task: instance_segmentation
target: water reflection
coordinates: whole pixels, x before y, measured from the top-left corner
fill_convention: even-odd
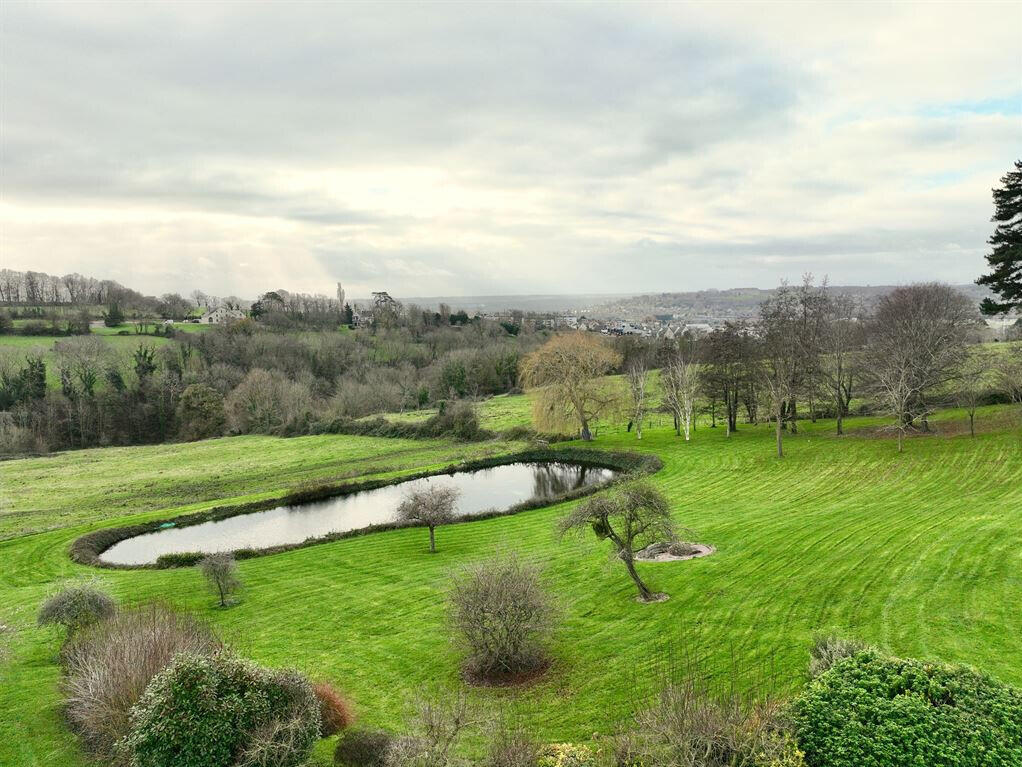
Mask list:
[[[353,530],[393,521],[397,506],[407,491],[436,483],[453,485],[460,490],[457,514],[470,517],[493,509],[502,510],[524,502],[548,500],[567,492],[607,481],[617,475],[614,470],[559,462],[521,462],[473,471],[417,479],[389,486],[301,504],[281,506],[268,510],[180,528],[171,528],[123,540],[103,553],[102,559],[110,563],[138,565],[152,563],[163,554],[200,551],[207,552],[292,544],[331,533]]]

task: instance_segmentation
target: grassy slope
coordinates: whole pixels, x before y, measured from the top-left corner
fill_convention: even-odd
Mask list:
[[[47,385],[51,388],[59,388],[60,384],[55,347],[56,343],[69,340],[74,337],[62,336],[20,336],[6,335],[0,337],[0,354],[14,355],[19,366],[23,363],[24,356],[38,354],[42,356],[47,368]],[[96,333],[113,351],[122,360],[128,360],[140,343],[149,347],[158,347],[171,343],[170,338],[151,336],[123,336]],[[107,384],[101,380],[97,387],[101,389]]]
[[[998,408],[983,411],[977,439],[953,433],[946,418],[961,424],[961,413],[946,413],[935,422],[946,434],[910,440],[900,457],[889,439],[830,435],[830,423],[809,424],[787,443],[788,458],[773,459],[771,429],[744,427],[727,442],[722,431],[699,428],[691,445],[678,441],[666,427],[648,431],[641,444],[622,432],[604,434],[597,446],[656,451],[667,465],[654,479],[674,501],[677,519],[719,550],[711,557],[684,563],[644,565],[651,584],[672,594],[669,603],[639,606],[623,571],[594,540],[558,541],[553,526],[563,507],[444,528],[438,532],[439,554],[429,556],[421,529],[381,533],[240,563],[247,590],[242,604],[228,611],[214,610],[195,570],[98,573],[125,602],[161,598],[213,619],[251,657],[272,665],[291,664],[349,690],[366,722],[399,727],[408,697],[433,686],[457,684],[456,656],[444,636],[443,595],[451,568],[499,549],[514,548],[545,566],[548,583],[561,600],[562,620],[556,642],[557,664],[548,679],[526,691],[476,691],[477,697],[517,702],[532,725],[547,740],[583,740],[624,717],[666,643],[706,657],[709,667],[753,668],[769,661],[794,685],[804,665],[806,644],[814,631],[832,627],[904,654],[973,663],[1010,682],[1022,683],[1022,614],[1018,611],[1022,564],[1022,427]],[[55,632],[31,627],[34,611],[55,580],[88,570],[66,560],[66,545],[85,528],[122,521],[128,508],[152,509],[209,497],[269,492],[315,478],[335,477],[372,466],[398,468],[446,461],[453,454],[483,449],[349,437],[285,439],[236,438],[182,446],[101,450],[2,464],[6,509],[51,509],[57,523],[75,526],[0,542],[0,618],[21,628],[0,700],[0,765],[76,765],[84,762],[59,720]],[[48,513],[28,516],[34,527],[55,523]],[[320,764],[328,764],[329,742],[317,751]]]

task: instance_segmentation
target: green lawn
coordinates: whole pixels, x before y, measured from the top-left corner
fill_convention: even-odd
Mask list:
[[[47,367],[47,383],[49,387],[56,388],[60,386],[55,347],[58,342],[71,340],[76,337],[62,336],[28,336],[4,335],[0,338],[0,355],[14,355],[19,365],[23,364],[25,356],[37,354],[41,355]],[[99,337],[121,358],[126,360],[140,344],[152,347],[159,347],[172,342],[166,337],[146,336],[120,336],[115,333],[92,333]],[[101,382],[100,387],[106,384]]]
[[[475,690],[474,698],[514,706],[543,739],[582,741],[609,730],[628,713],[665,658],[665,646],[701,657],[711,669],[739,668],[757,674],[769,664],[792,690],[801,680],[810,636],[829,628],[881,645],[898,654],[974,664],[1011,683],[1022,683],[1022,425],[1017,409],[983,408],[977,438],[969,439],[962,412],[946,411],[933,420],[936,435],[910,439],[900,456],[892,440],[876,436],[877,421],[852,419],[850,435],[837,439],[831,422],[807,423],[786,444],[786,459],[774,459],[771,428],[743,426],[728,440],[721,429],[700,428],[689,445],[674,437],[668,425],[647,430],[641,443],[622,430],[602,432],[594,447],[656,452],[666,465],[653,479],[671,498],[677,520],[719,551],[704,559],[641,566],[652,585],[671,594],[670,602],[639,605],[623,569],[596,540],[558,540],[554,524],[566,505],[439,529],[437,554],[430,556],[422,529],[391,531],[241,562],[246,589],[241,605],[226,611],[215,610],[196,570],[96,571],[69,562],[68,544],[83,531],[200,508],[215,499],[265,497],[310,482],[441,465],[466,456],[514,448],[499,442],[474,445],[339,436],[286,439],[239,437],[185,445],[91,450],[1,464],[0,619],[19,628],[14,653],[0,686],[0,765],[83,765],[87,763],[60,720],[56,631],[33,627],[35,609],[55,583],[70,576],[94,573],[125,603],[161,598],[215,622],[244,654],[269,665],[292,665],[349,691],[364,723],[400,728],[413,695],[460,684],[455,655],[444,632],[444,594],[452,567],[510,548],[545,566],[545,579],[560,603],[555,666],[545,680],[523,690]],[[494,420],[528,412],[524,397],[491,399]],[[328,765],[332,741],[318,746],[317,765]]]

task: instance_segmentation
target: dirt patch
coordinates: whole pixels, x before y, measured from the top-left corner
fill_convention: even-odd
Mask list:
[[[642,604],[651,604],[664,602],[669,600],[670,596],[666,593],[662,592],[658,592],[651,595],[648,599],[644,599],[640,596],[636,596],[636,601]]]
[[[469,685],[483,687],[507,687],[528,686],[542,679],[551,668],[552,664],[548,658],[534,669],[523,672],[481,675],[462,668],[462,677]]]
[[[649,562],[661,562],[680,561],[707,556],[717,551],[713,546],[698,543],[678,542],[662,542],[649,545],[635,554],[635,560]]]

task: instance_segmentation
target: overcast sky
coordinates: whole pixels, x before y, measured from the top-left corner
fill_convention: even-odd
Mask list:
[[[353,296],[381,289],[400,295],[663,291],[772,285],[810,271],[837,284],[890,283],[927,279],[970,282],[982,272],[992,209],[990,189],[1022,153],[1022,3],[790,5],[315,4],[22,4],[6,0],[0,6],[0,266],[112,278],[148,293],[201,290],[249,297],[271,288],[328,292],[339,279]]]

